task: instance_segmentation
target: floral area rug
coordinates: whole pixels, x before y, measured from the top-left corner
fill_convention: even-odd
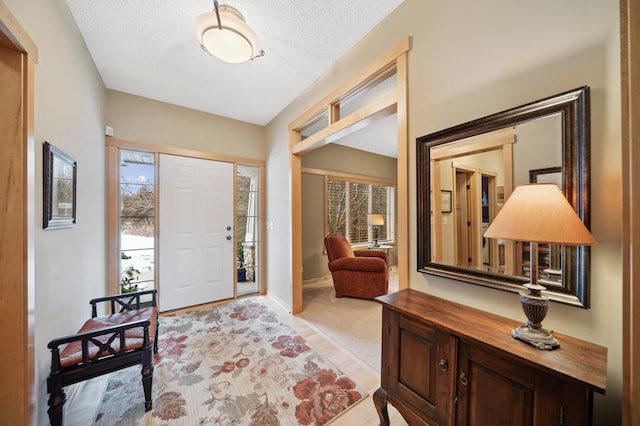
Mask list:
[[[153,395],[153,410],[145,414],[140,368],[132,367],[109,375],[107,388],[97,411],[95,424],[105,426],[120,425],[322,425],[330,422],[351,406],[366,397],[367,393],[315,350],[274,312],[258,298],[250,298],[220,306],[160,317],[159,351],[154,360]]]

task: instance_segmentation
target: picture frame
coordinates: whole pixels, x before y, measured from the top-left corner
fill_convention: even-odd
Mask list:
[[[74,226],[76,222],[76,198],[77,176],[77,162],[67,154],[45,140],[43,147],[43,229],[61,228]]]
[[[452,191],[450,190],[441,190],[441,212],[444,213],[448,213],[452,212]]]
[[[552,167],[537,169],[529,169],[529,179],[530,183],[552,183],[557,185],[561,191],[563,187],[562,178],[562,169],[560,166]],[[551,276],[561,276],[562,272],[562,265],[561,261],[563,254],[563,250],[561,245],[553,244],[542,244],[541,249],[546,247],[548,253],[549,267],[544,271]]]
[[[552,167],[537,169],[533,169],[529,170],[529,183],[555,183],[562,191],[562,168],[558,166],[559,167]]]

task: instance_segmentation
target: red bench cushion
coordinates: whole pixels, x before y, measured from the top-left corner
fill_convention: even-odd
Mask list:
[[[154,341],[157,316],[157,307],[150,307],[137,310],[130,310],[105,316],[101,316],[89,319],[77,333],[81,333],[98,330],[103,328],[127,323],[140,320],[150,320],[149,333],[149,344],[153,345]],[[61,353],[60,358],[61,367],[68,367],[82,363],[82,350],[81,341],[76,341],[67,345]],[[127,351],[143,347],[144,341],[144,332],[141,326],[125,330],[125,347]],[[90,342],[88,346],[90,359],[96,356],[99,349],[97,346]],[[115,351],[120,351],[120,339],[116,338],[110,345]],[[107,342],[113,333],[110,333],[103,336],[96,337],[96,341]],[[110,355],[106,352],[100,356]]]

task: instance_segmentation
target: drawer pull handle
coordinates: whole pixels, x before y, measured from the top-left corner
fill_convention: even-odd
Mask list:
[[[465,374],[466,373],[461,373],[459,377],[459,379],[460,383],[464,386],[467,386],[468,384],[468,380]]]
[[[445,371],[447,370],[448,366],[448,364],[446,360],[444,359],[440,359],[439,364],[439,369],[444,372]]]

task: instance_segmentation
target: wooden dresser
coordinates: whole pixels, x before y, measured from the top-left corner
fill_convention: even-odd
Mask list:
[[[401,291],[376,298],[383,305],[381,386],[374,394],[373,398],[382,425],[388,425],[387,402],[394,405],[410,425],[591,425],[593,392],[605,393],[606,380],[607,348],[554,332],[561,346],[553,351],[540,350],[511,337],[511,329],[523,323],[409,289]]]

